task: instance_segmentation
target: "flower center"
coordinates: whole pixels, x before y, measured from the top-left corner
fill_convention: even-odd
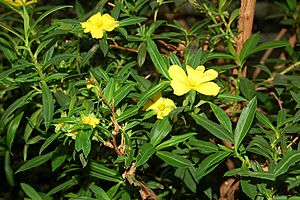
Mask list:
[[[188,84],[189,87],[194,88],[196,85],[196,80],[190,79],[189,79],[187,84]]]
[[[161,103],[158,107],[158,110],[162,111],[165,110],[166,106],[165,103]]]

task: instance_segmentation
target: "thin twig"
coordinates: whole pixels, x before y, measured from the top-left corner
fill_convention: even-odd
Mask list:
[[[122,50],[131,52],[138,53],[139,51],[138,50],[125,47],[123,47],[118,44],[114,41],[112,42],[115,44],[109,46],[115,48]]]
[[[91,84],[95,86],[99,95],[99,96],[109,108],[111,112],[111,120],[114,126],[114,129],[112,133],[113,137],[113,140],[111,144],[112,144],[117,154],[121,156],[124,156],[124,152],[120,151],[117,144],[117,135],[119,134],[120,130],[120,126],[117,121],[116,119],[116,115],[113,103],[111,105],[108,101],[104,96],[102,92],[95,79],[91,78],[93,79],[87,79]]]

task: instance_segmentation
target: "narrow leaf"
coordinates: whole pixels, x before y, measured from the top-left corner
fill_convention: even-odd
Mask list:
[[[147,101],[150,98],[155,94],[161,91],[166,88],[169,84],[169,81],[164,81],[156,85],[147,91],[142,94],[137,105],[139,107],[143,106]]]
[[[193,117],[197,124],[201,125],[204,128],[208,131],[213,135],[220,139],[222,139],[233,143],[233,138],[232,134],[231,134],[219,125],[214,122],[210,120],[200,116],[194,113],[192,113],[191,116]]]
[[[188,133],[186,134],[177,136],[173,136],[168,140],[160,144],[156,147],[156,150],[160,150],[166,148],[174,146],[189,139],[191,137],[197,134],[195,133]]]
[[[75,179],[71,179],[67,181],[59,185],[58,185],[49,191],[45,196],[50,196],[62,190],[68,189],[69,188],[73,186],[78,184],[77,180]]]
[[[143,17],[129,17],[124,19],[123,18],[120,22],[119,20],[119,26],[123,26],[134,25],[141,22],[145,21],[147,18]]]
[[[36,167],[46,162],[51,159],[51,158],[53,154],[53,152],[50,152],[46,154],[41,156],[38,156],[28,161],[21,166],[16,172],[17,173],[28,170],[29,169]]]
[[[210,155],[203,160],[199,165],[196,171],[198,181],[200,179],[215,169],[224,159],[228,157],[231,153],[230,151],[220,151]]]
[[[273,171],[276,175],[277,176],[281,175],[287,172],[290,167],[296,163],[300,161],[300,152],[298,151],[294,151],[294,150],[285,154],[282,160],[281,159],[275,167]]]
[[[154,125],[152,129],[151,128],[150,137],[151,138],[150,143],[154,146],[158,145],[168,134],[171,130],[172,129],[172,125],[167,117],[166,117],[161,120],[157,120]]]
[[[6,143],[8,147],[9,151],[11,151],[12,144],[14,140],[15,136],[16,133],[19,126],[21,120],[24,113],[25,112],[21,112],[21,113],[16,116],[18,117],[16,117],[9,123],[7,133]]]
[[[148,160],[155,152],[156,151],[154,146],[153,145],[149,143],[145,143],[144,145],[139,148],[139,150],[136,160],[136,167],[138,167],[142,165],[148,161]]]
[[[242,141],[247,134],[250,128],[254,118],[256,112],[256,108],[257,100],[255,96],[243,110],[237,123],[237,125],[234,134],[234,139],[235,149],[238,149]]]
[[[181,168],[189,167],[193,165],[189,160],[183,157],[173,153],[165,151],[157,151],[156,154],[157,156],[168,164],[169,164],[175,167],[183,167]]]
[[[232,133],[232,124],[230,119],[224,110],[222,109],[218,106],[210,102],[209,103],[209,104],[214,113],[218,120],[228,132]]]
[[[43,200],[43,198],[38,194],[34,188],[27,184],[23,183],[21,183],[22,190],[26,193],[26,195],[32,199],[33,200]]]
[[[46,128],[48,128],[53,117],[54,110],[54,106],[53,97],[51,92],[46,82],[42,81],[42,95],[43,111],[43,115]]]
[[[170,80],[170,77],[168,71],[168,67],[164,61],[156,45],[153,40],[147,40],[147,50],[154,65],[159,72],[166,78]]]

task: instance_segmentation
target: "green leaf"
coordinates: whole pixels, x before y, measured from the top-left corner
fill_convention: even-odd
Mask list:
[[[223,93],[221,94],[220,94],[216,97],[218,98],[228,100],[233,100],[238,102],[242,101],[246,101],[246,99],[240,96],[233,94],[227,93]]]
[[[149,54],[152,61],[157,70],[166,78],[170,80],[170,77],[168,71],[168,67],[164,61],[161,54],[160,53],[154,41],[150,40],[147,40],[147,48],[148,54]]]
[[[102,164],[92,161],[90,163],[89,161],[89,166],[90,170],[94,171],[98,173],[113,177],[117,177],[118,174],[116,170],[112,169],[107,167]]]
[[[161,120],[157,120],[154,125],[152,129],[151,130],[149,137],[151,138],[150,143],[154,146],[158,145],[170,132],[172,129],[172,125],[167,117],[166,117]]]
[[[142,165],[148,161],[148,160],[156,151],[155,147],[151,144],[150,143],[146,143],[142,145],[139,149],[138,156],[137,154],[136,161],[136,167],[142,166]]]
[[[143,65],[146,59],[147,47],[145,42],[143,42],[139,45],[138,49],[138,53],[137,60],[138,65],[141,66]]]
[[[249,55],[251,55],[258,52],[266,50],[272,48],[278,48],[285,47],[291,45],[286,41],[268,41],[270,42],[266,42],[262,44],[258,45],[253,49],[249,52]]]
[[[120,22],[119,20],[119,26],[123,27],[122,26],[134,25],[136,24],[144,21],[148,19],[144,17],[129,17],[124,19],[123,18]]]
[[[12,144],[14,140],[15,136],[16,133],[19,126],[21,120],[24,113],[25,112],[22,112],[20,113],[9,123],[7,133],[6,143],[8,147],[9,151],[11,151]]]
[[[201,162],[196,170],[197,179],[199,180],[206,175],[215,169],[223,160],[229,156],[232,152],[228,151],[220,151],[213,154],[212,154],[207,157]]]
[[[254,118],[256,111],[257,98],[255,96],[243,110],[237,123],[237,125],[234,134],[234,139],[235,149],[237,150],[239,147],[242,141],[247,134],[250,128]]]
[[[260,112],[256,112],[256,117],[259,122],[261,122],[264,127],[269,128],[273,130],[275,130],[275,128],[272,123],[265,115]]]
[[[78,153],[81,149],[82,150],[86,158],[87,158],[87,157],[90,152],[91,148],[91,144],[90,133],[89,131],[85,131],[81,130],[76,136],[75,144],[75,148]]]
[[[127,84],[118,89],[115,93],[114,100],[114,106],[116,106],[133,90],[135,86],[135,83],[131,83]]]
[[[117,183],[117,184],[111,187],[106,193],[111,199],[115,196],[118,191],[120,186],[122,183]]]
[[[39,153],[40,156],[46,147],[47,147],[61,135],[59,133],[55,133],[53,134],[49,137],[48,137],[41,147]]]
[[[42,81],[42,95],[43,111],[43,115],[46,128],[48,128],[53,117],[54,110],[54,106],[53,97],[51,92],[46,82]]]
[[[26,195],[32,199],[33,200],[43,200],[43,198],[38,194],[34,188],[27,184],[23,183],[21,183],[22,190],[26,193]]]
[[[194,113],[192,113],[191,116],[193,117],[197,124],[201,125],[204,128],[208,131],[213,135],[220,139],[222,139],[233,143],[233,135],[231,134],[226,130],[218,124],[210,120],[205,118],[205,117],[200,116]]]
[[[257,34],[253,34],[245,43],[242,49],[241,50],[240,55],[240,59],[241,63],[240,64],[244,62],[247,57],[251,55],[256,46],[260,40],[260,36],[259,33],[255,33]]]
[[[109,49],[108,43],[106,38],[103,38],[99,40],[99,42],[100,48],[104,56],[105,58],[107,54]]]
[[[9,27],[5,24],[1,22],[0,23],[0,27],[1,27],[6,30],[10,32],[25,42],[24,38],[18,33],[11,28]]]
[[[235,60],[235,58],[231,55],[223,53],[210,53],[207,58],[207,62],[209,60],[222,58],[223,59]]]
[[[175,167],[183,167],[181,168],[189,167],[193,165],[189,160],[183,157],[173,153],[165,151],[157,151],[156,154],[157,156],[168,164],[169,164]]]
[[[103,46],[106,44],[101,44],[104,42],[100,42],[104,40],[106,41],[105,39],[101,39],[99,42],[99,44],[95,44],[91,47],[87,53],[83,53],[82,56],[82,60],[80,64],[80,68],[85,67],[83,66],[87,65],[90,60],[94,55],[97,51],[99,47],[100,47],[103,53],[104,53],[102,49],[102,48],[106,48]]]
[[[243,95],[249,100],[253,98],[255,94],[255,92],[256,92],[254,83],[247,78],[245,77],[241,77],[240,84],[240,90]]]
[[[284,155],[283,159],[281,159],[275,167],[273,171],[276,175],[277,176],[279,176],[287,172],[290,167],[300,161],[300,152],[294,150],[289,152]]]
[[[50,38],[50,39],[43,41],[40,43],[35,51],[34,56],[36,58],[38,58],[39,53],[45,48],[46,48],[46,47],[53,39],[54,38]]]
[[[168,140],[164,142],[163,142],[157,146],[156,145],[156,150],[159,150],[170,147],[175,146],[179,143],[183,142],[187,140],[191,137],[197,134],[195,133],[189,133],[185,134],[176,136],[173,136]]]
[[[94,185],[96,184],[91,184],[89,187],[94,194],[98,195],[98,197],[96,198],[100,199],[100,198],[104,200],[111,200],[111,199],[101,187]]]
[[[24,132],[24,140],[26,144],[29,139],[29,138],[35,127],[39,127],[38,126],[42,121],[42,108],[40,108],[34,112],[30,117],[28,120],[28,124],[27,122]]]
[[[6,109],[4,113],[3,112],[0,121],[0,135],[4,132],[5,128],[5,127],[8,123],[10,119],[11,114],[16,110],[21,107],[25,105],[30,101],[32,97],[36,95],[36,93],[32,93],[35,91],[32,91],[27,94],[14,101],[14,103],[10,104],[11,105],[7,108]]]
[[[255,198],[257,195],[257,188],[255,184],[251,184],[250,181],[251,180],[242,180],[244,179],[240,180],[241,186],[242,189],[245,194],[252,199],[256,199]]]
[[[173,65],[178,65],[178,66],[182,67],[182,65],[178,57],[172,52],[170,52],[170,60]]]
[[[201,62],[201,59],[203,55],[202,50],[200,47],[195,54],[194,52],[192,56],[190,59],[188,64],[192,67],[195,68],[199,66]]]
[[[219,151],[219,150],[218,146],[214,144],[211,142],[204,141],[195,139],[191,139],[193,140],[188,141],[188,144],[192,146],[191,148],[188,148],[192,150],[195,149],[199,151],[204,154],[209,154],[214,153]]]
[[[169,84],[169,81],[164,81],[156,85],[147,91],[142,94],[137,105],[139,107],[143,106],[147,101],[150,98],[155,94],[161,91],[166,88]]]
[[[73,6],[69,5],[61,5],[63,6],[58,6],[49,10],[45,12],[41,15],[39,17],[32,26],[31,28],[34,29],[35,26],[46,17],[52,13],[57,11],[61,9],[68,8],[73,8]]]
[[[218,106],[210,102],[209,103],[209,104],[211,108],[218,120],[228,132],[232,133],[232,126],[230,118],[228,116],[225,111]]]
[[[105,99],[109,102],[112,102],[112,99],[114,95],[115,91],[116,82],[114,78],[110,78],[110,80],[111,81],[107,82],[106,86],[103,91],[103,95]]]
[[[58,185],[52,189],[44,196],[47,196],[45,197],[50,196],[62,190],[66,190],[67,189],[78,184],[78,181],[77,180],[73,178],[74,179],[71,179],[65,182]]]
[[[35,157],[32,159],[23,164],[16,172],[17,173],[28,170],[29,169],[36,167],[46,162],[51,159],[51,158],[53,154],[53,152],[50,152],[44,155]]]
[[[106,82],[109,82],[110,78],[106,71],[105,71],[99,67],[100,68],[92,68],[91,67],[90,72],[99,82],[103,80]]]
[[[6,176],[7,182],[8,182],[10,186],[14,186],[14,173],[12,168],[11,157],[10,152],[8,151],[5,152],[4,165],[4,171]]]
[[[134,106],[132,107],[131,107],[125,110],[121,115],[116,117],[118,122],[121,122],[133,116],[138,114],[139,108],[138,106]]]
[[[55,150],[55,151],[51,159],[51,163],[52,171],[54,171],[64,163],[67,158],[68,154],[67,152],[67,148],[65,146],[59,145]]]
[[[118,183],[122,182],[122,180],[115,178],[111,178],[113,177],[109,176],[95,172],[96,171],[90,171],[89,173],[89,177],[90,176],[103,180],[111,182],[115,182]]]

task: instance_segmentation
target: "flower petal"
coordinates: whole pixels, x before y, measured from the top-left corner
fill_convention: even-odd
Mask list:
[[[197,78],[197,84],[203,83],[213,80],[218,77],[218,73],[217,71],[213,69],[210,69],[206,71],[202,74],[202,76]]]
[[[175,108],[176,107],[175,103],[170,99],[166,98],[164,100],[164,105],[165,103],[166,107]]]
[[[187,86],[186,82],[176,80],[172,80],[170,84],[170,85],[173,89],[174,90],[174,94],[178,96],[181,96],[189,92],[192,88],[188,85]]]
[[[202,83],[196,86],[195,89],[198,92],[205,95],[211,95],[216,96],[219,92],[220,88],[216,83],[212,82],[205,82],[207,83]]]
[[[159,111],[159,105],[163,102],[163,98],[162,97],[158,98],[154,103],[153,101],[152,105],[148,106],[146,109],[146,111],[153,110],[157,111],[158,109]]]
[[[118,25],[118,21],[117,21],[112,17],[108,14],[107,13],[103,15],[102,18],[102,24],[101,28],[102,28],[106,31],[111,31],[117,27]]]
[[[199,78],[203,76],[203,73],[205,69],[204,66],[200,66],[195,69],[194,69],[188,65],[187,64],[186,68],[188,76],[189,81],[192,82],[196,83]]]
[[[168,70],[168,72],[171,78],[174,80],[186,81],[187,80],[187,76],[185,72],[180,66],[176,65],[172,65]]]
[[[97,39],[101,39],[102,38],[104,33],[103,34],[103,30],[98,30],[100,29],[96,30],[98,29],[93,29],[92,31],[91,29],[91,34],[93,38]]]

